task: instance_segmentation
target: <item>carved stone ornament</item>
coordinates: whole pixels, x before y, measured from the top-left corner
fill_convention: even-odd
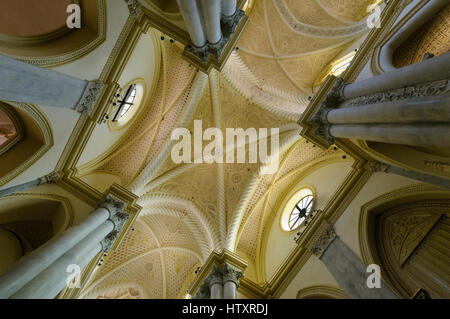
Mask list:
[[[311,120],[317,127],[314,133],[318,136],[326,141],[330,145],[334,144],[334,138],[330,132],[330,128],[331,126],[327,119],[328,113],[333,109],[338,108],[341,103],[345,100],[343,93],[343,91],[346,85],[342,78],[336,78],[336,81],[333,87],[329,92],[327,96],[320,106],[318,111],[314,114]]]
[[[106,236],[101,242],[102,246],[102,250],[105,252],[109,252],[111,249],[115,241],[118,237],[122,231],[125,224],[129,218],[129,214],[125,213],[122,211],[125,206],[124,203],[114,199],[111,195],[106,195],[106,201],[99,207],[104,207],[110,211],[110,216],[108,220],[112,222],[114,225],[113,231]]]
[[[112,219],[114,215],[119,214],[117,213],[122,213],[123,208],[125,207],[125,203],[116,199],[112,196],[109,194],[107,194],[103,203],[102,203],[98,206],[107,209],[110,213],[110,219]]]
[[[56,184],[60,177],[59,173],[55,172],[53,172],[49,174],[38,179],[39,180],[39,184],[37,185],[48,184]]]
[[[127,3],[130,14],[136,17],[139,15],[142,10],[142,7],[138,1],[139,0],[125,0],[126,4]]]
[[[326,97],[322,105],[326,108],[338,108],[341,103],[345,101],[344,92],[346,85],[345,81],[341,77],[337,77],[334,85],[329,92]]]
[[[237,10],[234,15],[230,16],[231,17],[222,16],[221,22],[222,32],[222,36],[220,40],[216,43],[208,43],[201,47],[197,47],[192,45],[187,45],[185,49],[188,54],[194,55],[201,59],[204,63],[207,61],[210,55],[214,57],[218,60],[221,58],[223,52],[234,32],[235,32],[241,21],[245,16],[245,12],[241,10]]]
[[[328,247],[333,241],[336,237],[337,236],[333,226],[329,224],[328,223],[326,227],[313,244],[311,248],[311,252],[319,258],[320,258]]]
[[[207,283],[203,283],[199,288],[197,293],[194,295],[192,299],[210,299],[210,293],[209,284]]]
[[[212,270],[210,274],[206,279],[205,282],[209,284],[209,287],[213,286],[215,284],[222,284],[223,282],[223,274],[222,270],[219,266],[215,265]]]
[[[80,100],[77,105],[76,104],[75,110],[80,113],[87,116],[89,115],[104,85],[101,81],[97,80],[93,81],[88,82]]]
[[[228,264],[225,264],[223,267],[223,283],[230,282],[230,281],[235,283],[238,288],[239,285],[239,280],[243,275],[242,271],[237,270],[232,267]]]
[[[225,37],[225,38],[229,38],[236,30],[241,20],[245,15],[245,12],[241,10],[237,10],[232,16],[222,16],[221,23],[222,30]]]
[[[410,99],[423,97],[432,96],[446,95],[450,93],[450,89],[449,80],[440,80],[438,81],[430,82],[407,87],[378,93],[372,95],[359,97],[349,100],[344,103],[345,106],[355,106],[368,105]]]
[[[388,171],[391,166],[385,163],[380,162],[376,161],[371,161],[367,166],[367,168],[370,172],[375,173],[379,172],[383,172],[387,173]]]

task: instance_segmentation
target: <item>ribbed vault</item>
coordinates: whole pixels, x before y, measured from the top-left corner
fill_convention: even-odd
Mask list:
[[[264,271],[259,264],[263,257],[262,245],[271,211],[282,191],[316,163],[337,160],[341,155],[335,150],[323,151],[300,138],[300,127],[295,123],[306,106],[317,76],[332,59],[368,31],[360,21],[367,1],[287,0],[258,0],[251,16],[251,22],[240,41],[239,50],[234,52],[222,73],[214,70],[208,75],[198,72],[181,58],[182,50],[178,45],[164,41],[161,45],[161,65],[156,87],[146,114],[137,120],[124,138],[90,169],[110,173],[120,177],[124,185],[140,197],[138,202],[143,208],[134,225],[117,250],[113,251],[80,294],[86,298],[134,298],[175,298],[183,296],[196,268],[204,262],[212,251],[225,248],[243,252],[256,269],[258,280],[264,281]],[[202,120],[203,130],[217,126],[225,135],[225,128],[280,128],[280,165],[276,174],[264,174],[264,165],[260,163],[248,164],[175,164],[170,157],[174,142],[169,138],[174,128],[186,128],[193,133],[195,120]],[[259,140],[247,141],[247,157],[249,147]]]

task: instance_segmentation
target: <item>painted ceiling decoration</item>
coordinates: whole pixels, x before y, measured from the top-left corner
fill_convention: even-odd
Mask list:
[[[85,298],[183,298],[197,268],[204,263],[212,251],[225,248],[246,255],[255,274],[253,281],[260,283],[266,279],[264,269],[255,266],[264,258],[263,243],[268,230],[271,212],[277,209],[277,200],[286,189],[315,167],[342,159],[342,151],[333,149],[324,151],[300,138],[300,128],[296,122],[308,103],[308,96],[313,94],[313,84],[323,69],[353,43],[367,33],[366,25],[362,21],[368,1],[357,0],[262,0],[256,2],[250,17],[251,21],[239,43],[239,50],[234,51],[223,72],[212,70],[209,75],[199,72],[181,57],[183,47],[167,41],[161,41],[161,64],[156,87],[145,112],[127,133],[126,137],[89,169],[107,172],[120,177],[122,184],[140,196],[138,202],[143,208],[137,220],[117,251],[113,252],[96,272],[81,294]],[[248,164],[175,164],[170,157],[174,142],[170,138],[173,129],[183,127],[193,132],[195,120],[203,120],[203,129],[217,127],[224,132],[226,128],[280,128],[280,166],[274,174],[263,174],[264,167],[262,163]],[[247,148],[257,141],[249,141]]]

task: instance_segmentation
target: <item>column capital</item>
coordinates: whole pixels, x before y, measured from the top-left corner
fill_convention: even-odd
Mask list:
[[[110,194],[106,194],[104,201],[98,206],[107,209],[110,213],[110,218],[116,214],[122,212],[126,204],[122,201],[117,199],[113,196]]]
[[[84,91],[79,101],[75,107],[76,111],[84,115],[88,116],[92,110],[102,90],[104,83],[98,80],[88,81]]]
[[[346,86],[344,79],[340,77],[337,77],[331,76],[335,78],[335,82],[333,86],[328,93],[323,103],[325,107],[330,108],[337,108],[341,103],[345,101],[344,90]]]
[[[108,194],[105,197],[105,201],[98,206],[106,209],[110,212],[110,216],[108,220],[112,222],[114,226],[113,231],[106,236],[101,242],[103,251],[106,252],[110,251],[114,243],[119,236],[122,231],[125,224],[130,216],[129,214],[122,212],[125,207],[125,203],[121,201],[116,199],[112,195]]]
[[[245,15],[245,11],[237,9],[233,15],[229,16],[222,15],[221,21],[221,25],[223,33],[226,37],[230,37],[236,30],[241,20]]]
[[[55,184],[60,178],[60,174],[57,172],[51,172],[51,173],[42,177],[38,178],[39,184],[38,182],[38,187],[39,185],[48,184]]]
[[[388,170],[391,166],[388,164],[377,161],[371,161],[367,164],[367,168],[370,172],[374,173],[381,172],[387,172]]]
[[[238,282],[247,266],[247,262],[235,253],[225,249],[221,252],[213,251],[202,267],[196,278],[189,288],[188,293],[195,297],[193,298],[202,299],[198,296],[204,296],[208,293],[208,299],[210,294],[210,287],[215,283],[224,283],[232,281],[236,283],[236,286],[239,286]],[[205,289],[205,284],[208,290],[207,292],[201,290]]]
[[[225,264],[223,267],[223,281],[224,283],[228,282],[232,282],[235,283],[236,287],[239,287],[239,279],[243,276],[243,272],[234,268],[228,264]]]
[[[323,230],[322,231],[315,240],[312,245],[310,249],[311,252],[319,258],[320,258],[328,247],[333,241],[337,236],[336,232],[335,231],[334,226],[326,222],[325,224],[326,224]]]
[[[215,284],[222,284],[223,282],[223,271],[221,267],[217,265],[214,265],[212,270],[208,277],[205,280],[206,283],[208,283],[209,287],[213,286]]]
[[[142,11],[142,7],[138,0],[125,0],[126,3],[128,7],[129,11],[131,15],[136,17],[139,16]]]

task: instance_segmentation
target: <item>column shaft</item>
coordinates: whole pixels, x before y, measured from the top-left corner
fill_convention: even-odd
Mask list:
[[[224,299],[236,299],[237,295],[236,290],[237,292],[237,288],[236,284],[232,281],[228,281],[224,283]]]
[[[422,83],[438,81],[450,77],[450,52],[445,54],[428,59],[421,62],[378,75],[369,79],[346,85],[343,92],[346,99],[353,98],[405,87]]]
[[[327,115],[328,122],[332,124],[347,124],[370,123],[397,123],[420,122],[450,122],[450,96],[432,96],[428,97],[406,100],[400,100],[378,104],[355,106],[331,110]]]
[[[237,1],[235,0],[222,0],[222,15],[229,17],[230,16],[234,15],[237,9]]]
[[[338,125],[331,125],[330,129],[330,133],[333,137],[381,142],[392,144],[396,144],[416,146],[427,147],[434,147],[444,149],[450,149],[450,125],[446,124],[428,124],[408,124],[404,125],[386,124],[360,124]]]
[[[100,241],[114,229],[114,225],[111,221],[107,221],[98,227],[88,236],[62,256],[48,268],[42,272],[11,297],[13,299],[46,299],[53,298],[63,289],[66,284],[66,280],[68,276],[67,269],[68,265],[75,264],[83,268],[92,260],[92,258],[100,252],[102,248]]]
[[[30,103],[46,106],[50,106],[70,108],[75,108],[80,100],[83,94],[88,82],[50,70],[42,68],[22,62],[0,54],[0,77],[2,80],[0,86],[0,100],[17,102]]]
[[[196,0],[177,0],[177,2],[184,20],[186,27],[191,38],[193,44],[197,47],[203,47],[206,43],[206,39],[198,6]]]
[[[1,190],[0,191],[0,197],[6,196],[14,193],[18,192],[34,187],[38,186],[41,182],[40,179],[37,179],[32,181],[18,185],[14,186]]]
[[[210,286],[210,299],[223,299],[224,297],[223,284],[219,282],[215,283]]]
[[[50,240],[45,244],[22,259],[7,272],[0,277],[0,298],[7,298],[15,293],[65,253],[94,231],[99,226],[109,218],[110,212],[104,208],[98,208],[88,217],[79,224],[72,227],[59,236]]]
[[[221,0],[201,0],[203,14],[205,22],[205,28],[207,39],[209,43],[214,44],[220,41],[222,37],[221,26],[221,14],[222,4]]]
[[[350,298],[356,299],[397,299],[397,296],[383,283],[381,284],[381,288],[369,288],[367,285],[367,279],[370,274],[366,272],[367,268],[357,256],[341,241],[339,237],[336,237],[330,245],[329,245],[320,258],[322,260],[336,280]]]

